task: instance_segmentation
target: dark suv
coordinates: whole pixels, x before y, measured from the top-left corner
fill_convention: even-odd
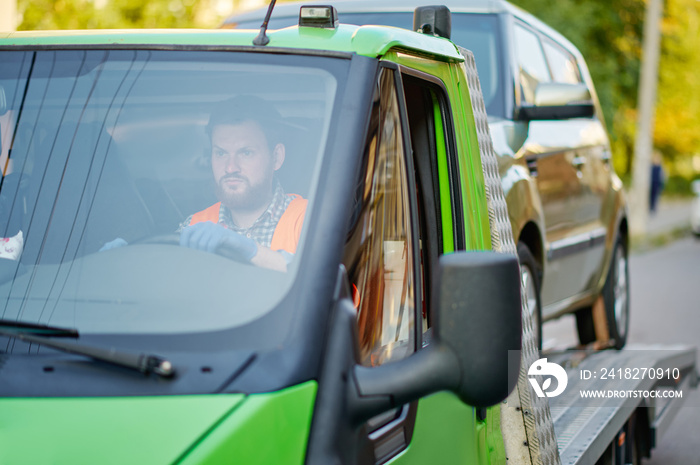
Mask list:
[[[575,46],[558,33],[528,13],[502,0],[476,1],[446,2],[451,12],[451,41],[474,52],[485,102],[494,149],[499,157],[499,168],[521,261],[523,278],[536,331],[541,345],[541,322],[575,312],[580,342],[586,344],[606,336],[619,349],[625,344],[628,326],[629,303],[628,264],[628,235],[626,205],[622,184],[612,168],[610,146],[592,81],[583,58]],[[420,30],[421,25],[413,25],[414,9],[421,5],[399,0],[365,1],[346,0],[333,3],[343,23],[386,25]],[[271,29],[296,25],[301,2],[276,6],[269,24]],[[259,28],[266,10],[261,9],[231,17],[224,23],[223,28]]]

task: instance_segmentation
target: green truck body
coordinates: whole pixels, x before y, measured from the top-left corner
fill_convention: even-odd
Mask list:
[[[183,395],[119,395],[117,390],[110,395],[74,395],[64,390],[53,397],[48,390],[38,396],[22,395],[21,389],[8,394],[0,402],[2,430],[0,460],[4,463],[322,463],[323,459],[307,457],[310,433],[318,416],[317,389],[322,376],[317,372],[314,379],[271,392],[207,393]],[[491,240],[487,202],[475,126],[462,56],[450,41],[392,28],[340,26],[334,29],[299,27],[267,32],[271,41],[265,48],[251,46],[256,34],[249,31],[108,31],[12,33],[0,39],[0,49],[5,52],[78,51],[223,51],[232,58],[248,54],[299,56],[318,55],[348,61],[353,56],[369,57],[373,75],[363,77],[369,84],[379,68],[398,74],[399,69],[421,74],[442,86],[442,107],[436,101],[427,115],[435,118],[434,171],[437,190],[435,205],[440,205],[430,214],[440,225],[440,255],[460,250],[490,250]],[[395,405],[394,410],[404,417],[398,430],[388,435],[389,443],[367,447],[372,431],[362,422],[349,422],[356,431],[354,444],[342,446],[357,449],[343,454],[363,462],[380,460],[395,463],[491,463],[505,460],[497,413],[478,418],[475,408],[464,404],[457,395],[445,392],[418,396],[405,408]],[[369,109],[358,106],[351,109],[361,131],[350,135],[357,140],[367,138],[363,121]],[[338,452],[324,451],[332,456]]]

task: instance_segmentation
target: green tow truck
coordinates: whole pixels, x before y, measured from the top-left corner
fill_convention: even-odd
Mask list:
[[[449,19],[430,8],[418,10],[425,34],[387,27],[339,25],[332,6],[301,8],[299,26],[275,31],[100,31],[11,33],[0,37],[0,228],[0,464],[192,464],[557,463],[575,448],[586,464],[606,457],[647,455],[659,427],[667,424],[678,404],[673,402],[660,423],[649,423],[643,401],[596,408],[576,403],[550,408],[546,398],[535,397],[528,381],[528,370],[539,362],[529,314],[522,306],[520,273],[472,54],[426,32],[446,27]],[[284,162],[274,165],[275,186],[308,200],[295,253],[285,253],[283,270],[259,266],[222,246],[208,251],[182,246],[180,232],[189,215],[215,204],[220,187],[212,178],[212,165],[221,151],[207,127],[214,107],[239,95],[254,98],[276,109],[259,125]],[[681,381],[674,390],[696,380],[694,350],[678,349],[666,356],[644,357],[642,363],[679,368],[665,378]],[[587,423],[585,445],[570,438],[576,414],[571,408],[584,408],[579,417],[605,414]],[[588,358],[613,363],[624,353],[608,351]],[[230,183],[252,183],[243,176]],[[236,156],[250,156],[245,146]]]

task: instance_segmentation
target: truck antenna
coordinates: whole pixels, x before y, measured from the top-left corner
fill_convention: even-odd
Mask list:
[[[276,2],[276,0],[271,0],[265,17],[260,29],[258,36],[253,40],[253,45],[259,45],[264,46],[269,43],[269,39],[266,34],[267,29],[269,20]]]

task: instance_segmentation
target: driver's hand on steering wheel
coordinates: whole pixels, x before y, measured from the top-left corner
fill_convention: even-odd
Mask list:
[[[182,246],[214,253],[221,247],[225,247],[230,249],[237,253],[243,260],[250,262],[258,251],[258,244],[252,239],[244,236],[222,226],[209,221],[188,226],[183,229],[180,236],[180,245]]]

